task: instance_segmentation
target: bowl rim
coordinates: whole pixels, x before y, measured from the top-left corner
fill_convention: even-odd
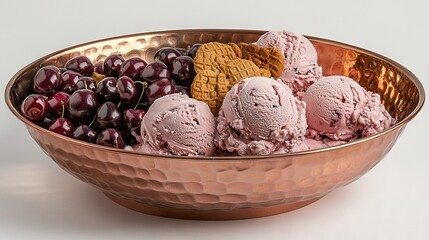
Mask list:
[[[344,148],[375,139],[403,127],[415,117],[421,110],[425,101],[425,93],[423,85],[413,73],[405,67],[393,60],[387,57],[369,50],[345,43],[329,39],[305,35],[303,35],[312,42],[326,43],[366,54],[374,58],[388,63],[403,72],[415,85],[419,94],[419,99],[417,105],[410,114],[396,124],[381,132],[374,135],[362,138],[346,143],[334,146],[296,152],[276,154],[252,156],[186,156],[168,155],[143,153],[99,145],[82,141],[55,133],[36,124],[25,118],[13,105],[10,96],[11,89],[20,75],[31,67],[37,62],[47,59],[59,54],[73,49],[100,42],[135,37],[142,35],[191,32],[193,31],[219,33],[242,33],[263,34],[269,30],[233,29],[181,29],[175,30],[171,30],[155,31],[130,34],[111,37],[90,41],[67,47],[43,56],[33,61],[25,66],[15,73],[6,86],[4,94],[6,103],[11,112],[21,121],[25,124],[27,128],[32,128],[40,132],[42,132],[64,141],[80,145],[81,147],[95,149],[114,153],[134,155],[136,157],[142,157],[159,158],[163,159],[167,158],[179,160],[194,160],[199,161],[203,160],[218,161],[245,160],[266,160],[272,158],[292,157],[330,151],[340,148]]]

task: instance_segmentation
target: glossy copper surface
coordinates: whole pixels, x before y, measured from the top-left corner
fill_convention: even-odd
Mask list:
[[[338,42],[312,37],[308,37],[316,47],[319,57],[319,64],[323,67],[324,75],[346,75],[352,77],[368,90],[379,93],[386,108],[399,121],[395,126],[379,134],[350,143],[333,147],[296,153],[248,157],[189,157],[165,156],[141,154],[82,142],[56,134],[34,124],[23,117],[18,110],[21,102],[31,90],[33,76],[41,66],[52,65],[63,66],[66,61],[75,56],[84,54],[94,61],[99,61],[113,53],[122,53],[125,57],[138,56],[150,61],[157,49],[164,46],[187,47],[194,43],[215,41],[224,42],[254,42],[264,32],[249,30],[180,30],[137,34],[118,37],[91,42],[68,48],[40,58],[22,69],[11,79],[6,89],[5,96],[7,104],[16,117],[25,124],[30,134],[43,150],[63,169],[77,178],[99,189],[116,202],[132,209],[150,214],[170,217],[192,219],[236,219],[266,216],[289,211],[306,205],[317,200],[330,192],[359,178],[380,161],[393,146],[408,122],[413,119],[423,106],[425,96],[423,87],[417,78],[408,70],[394,61],[369,51]]]

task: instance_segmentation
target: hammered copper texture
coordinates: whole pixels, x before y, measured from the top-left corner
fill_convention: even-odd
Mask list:
[[[341,74],[353,77],[369,90],[379,93],[388,111],[399,120],[395,127],[376,135],[340,146],[298,153],[282,154],[260,157],[185,157],[146,155],[85,143],[50,132],[26,120],[18,111],[19,104],[31,90],[33,74],[41,66],[52,64],[61,66],[71,57],[84,54],[94,61],[102,60],[111,53],[122,53],[125,57],[138,56],[150,61],[158,48],[165,46],[189,47],[196,42],[218,41],[223,42],[253,42],[264,32],[260,31],[230,30],[185,30],[131,35],[93,42],[57,52],[37,60],[17,73],[9,83],[6,89],[6,102],[14,114],[25,123],[30,134],[45,152],[63,169],[79,179],[98,188],[117,202],[134,209],[131,205],[153,206],[153,211],[141,207],[141,211],[164,216],[211,219],[210,214],[249,210],[251,213],[240,218],[263,216],[291,210],[309,203],[325,195],[335,189],[356,180],[381,160],[393,146],[408,122],[418,113],[424,103],[424,90],[415,76],[403,67],[388,59],[365,50],[332,41],[314,38],[309,39],[314,43],[319,55],[319,63],[323,68],[325,75]],[[219,219],[235,219],[240,217],[228,215],[217,215]],[[277,210],[263,211],[276,206],[283,206]],[[188,210],[190,215],[181,217]],[[181,210],[180,214],[174,214],[175,210]],[[165,210],[154,210],[161,207]]]

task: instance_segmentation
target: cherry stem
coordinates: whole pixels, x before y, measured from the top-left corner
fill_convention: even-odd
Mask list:
[[[62,103],[62,109],[61,118],[63,118],[64,117],[65,109],[64,103]]]
[[[117,106],[119,109],[122,103],[122,101],[120,101],[117,105]]]
[[[86,81],[82,81],[84,82],[85,89],[88,89]]]
[[[148,86],[147,82],[137,81],[134,82],[137,83],[138,83],[142,85],[142,90],[139,98],[134,108],[135,111],[139,105],[145,91],[145,90]]]
[[[90,127],[94,124],[96,117],[96,116],[95,114],[91,122],[88,126]]]

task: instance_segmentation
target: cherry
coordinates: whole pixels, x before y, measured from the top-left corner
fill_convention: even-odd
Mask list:
[[[125,60],[124,59],[122,56],[123,55],[116,54],[112,54],[105,59],[103,63],[104,74],[114,77],[118,77],[118,76],[121,66]]]
[[[181,55],[182,56],[186,56],[187,55],[187,51],[183,48],[175,48]]]
[[[57,67],[53,66],[47,66],[40,68],[37,72],[34,78],[34,85],[33,83],[34,91],[37,93],[45,95],[49,95],[55,92],[59,88],[61,84],[60,71]]]
[[[122,122],[122,114],[117,105],[112,102],[106,102],[102,104],[101,104],[97,110],[96,114],[96,118],[95,120],[97,127],[101,129],[112,128],[119,128]]]
[[[118,79],[116,87],[120,97],[121,102],[131,105],[135,105],[139,99],[140,93],[140,91],[138,87],[137,87],[132,79],[126,76],[123,76]]]
[[[190,97],[191,97],[191,93],[189,87],[176,84],[175,81],[172,81],[173,87],[174,88],[173,93],[180,93],[188,95]]]
[[[78,56],[76,57],[75,57],[66,62],[65,67],[66,69],[75,71],[85,76],[91,76],[94,70],[94,67],[91,61],[88,57],[84,56]]]
[[[120,78],[122,76],[126,76],[136,81],[136,80],[140,80],[140,74],[143,69],[148,65],[145,61],[138,57],[133,57],[135,58],[130,58],[123,62],[120,69],[119,74]]]
[[[86,121],[87,120],[94,115],[99,105],[98,100],[94,92],[88,89],[79,89],[72,94],[68,100],[67,104],[67,108],[70,116],[75,119],[80,120]]]
[[[116,87],[118,79],[114,77],[107,77],[103,79],[97,84],[97,88],[96,93],[105,101],[113,101],[115,102],[119,100],[119,94]]]
[[[143,71],[141,73],[141,78],[142,78],[147,81],[147,82],[152,83],[162,78],[165,78],[170,79],[170,71],[166,64],[162,62],[158,61],[156,61],[147,65]]]
[[[75,129],[73,125],[69,119],[62,117],[60,117],[53,120],[48,129],[49,130],[62,135],[67,136],[71,136],[73,132]]]
[[[88,89],[94,92],[96,92],[97,88],[95,80],[91,77],[82,77],[77,81],[76,85],[78,89]]]
[[[71,136],[72,137],[76,139],[92,143],[95,143],[98,135],[96,131],[87,125],[79,125],[73,132]]]
[[[187,51],[187,55],[193,59],[194,59],[198,50],[202,45],[201,43],[197,43],[195,44]]]
[[[21,111],[24,116],[31,121],[35,122],[39,122],[43,120],[47,115],[48,114],[49,106],[47,99],[47,97],[42,95],[36,94],[31,94],[25,98],[21,105]]]
[[[124,120],[126,127],[126,128],[133,136],[133,132],[135,134],[140,135],[140,131],[141,125],[142,120],[146,112],[147,111],[145,111],[141,109],[129,109],[124,112]]]
[[[77,84],[78,80],[83,76],[79,73],[71,70],[67,70],[61,74],[61,78],[62,82],[60,88],[59,87],[60,90],[69,94],[71,94],[78,89]]]
[[[117,130],[113,128],[108,128],[104,130],[98,135],[96,142],[96,143],[100,145],[117,148],[122,149],[125,147],[125,143],[122,134]]]
[[[146,97],[149,104],[152,104],[154,100],[163,96],[170,94],[174,92],[174,87],[172,83],[169,79],[163,78],[149,85],[146,91]]]
[[[196,74],[194,68],[194,62],[192,58],[188,56],[180,56],[173,60],[172,65],[172,69],[171,74],[176,83],[180,85],[189,86],[191,85]]]
[[[63,111],[64,107],[67,103],[68,100],[70,96],[69,94],[61,91],[59,92],[57,92],[49,97],[48,99],[49,109],[49,114],[54,117],[59,117],[63,115]]]
[[[174,59],[182,55],[181,54],[177,49],[170,47],[163,47],[156,52],[154,58],[156,61],[160,61],[164,63],[171,69],[171,66]]]
[[[103,66],[104,62],[101,61],[94,64],[94,72],[96,72],[96,73],[104,75],[104,71]]]
[[[51,124],[53,121],[53,119],[48,117],[44,118],[42,121],[41,120],[38,124],[44,128],[48,129]]]

